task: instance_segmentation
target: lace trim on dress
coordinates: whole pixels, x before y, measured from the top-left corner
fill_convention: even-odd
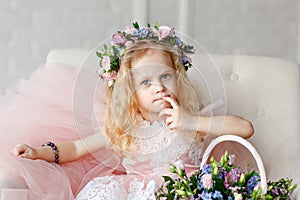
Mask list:
[[[98,177],[89,182],[84,189],[80,192],[76,198],[76,200],[155,200],[155,196],[156,184],[154,180],[149,181],[149,182],[144,190],[144,182],[136,179],[136,178],[129,182],[128,191],[126,193],[126,187],[122,178],[120,179],[113,179],[117,177],[111,176],[107,176],[103,177]]]
[[[136,179],[134,179],[134,180],[130,182],[127,199],[130,200],[153,200],[157,199],[155,197],[156,184],[154,180],[149,181],[146,187],[146,189],[142,189],[144,188],[144,182],[139,181]]]
[[[122,180],[118,181],[114,180],[112,176],[105,176],[103,177],[99,177],[95,178],[89,182],[81,192],[77,195],[76,200],[103,200],[107,199],[112,200],[117,200],[126,199],[127,193],[124,187],[123,188]]]

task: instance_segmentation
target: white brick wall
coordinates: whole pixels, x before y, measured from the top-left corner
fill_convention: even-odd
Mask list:
[[[132,21],[130,13],[132,13],[131,5],[131,1],[101,0],[44,0],[40,1],[36,0],[0,0],[0,92],[3,92],[5,88],[12,85],[20,77],[27,77],[39,66],[45,62],[46,56],[49,51],[54,48],[62,48],[75,47],[92,48],[101,41],[109,37],[118,28],[123,27]],[[130,8],[125,8],[128,3]]]
[[[296,61],[297,59],[297,44],[299,17],[299,0],[251,0],[228,0],[216,1],[196,0],[194,8],[196,22],[192,33],[193,37],[200,41],[210,52],[217,53],[231,53],[270,56],[278,57]]]
[[[12,85],[20,77],[27,77],[37,67],[44,63],[47,53],[54,48],[82,47],[87,48],[92,48],[101,41],[109,37],[116,30],[124,27],[137,18],[148,19],[153,24],[158,21],[162,24],[168,24],[177,27],[185,27],[179,17],[183,14],[189,14],[185,18],[189,19],[187,33],[201,43],[211,53],[230,54],[230,53],[272,56],[297,61],[300,54],[299,25],[299,0],[209,0],[186,0],[185,2],[190,10],[180,13],[180,7],[185,0],[74,0],[0,0],[0,94],[7,87]],[[132,9],[148,4],[148,9],[141,8],[142,13]]]

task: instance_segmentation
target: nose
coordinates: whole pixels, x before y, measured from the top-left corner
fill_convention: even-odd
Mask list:
[[[156,93],[160,93],[165,91],[165,89],[164,85],[159,82],[155,82],[157,83],[153,83],[152,85],[154,89],[155,94]]]

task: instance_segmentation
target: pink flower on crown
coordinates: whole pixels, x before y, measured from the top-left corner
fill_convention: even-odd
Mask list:
[[[101,61],[101,66],[106,70],[104,71],[109,71],[110,69],[110,57],[108,56],[104,56]]]
[[[107,81],[114,80],[116,79],[117,73],[113,72],[115,73],[111,73],[107,72],[101,75],[101,77],[102,79]]]
[[[132,26],[127,26],[125,30],[124,29],[125,33],[129,34],[134,35],[137,30]]]
[[[133,44],[133,42],[131,41],[127,41],[125,44],[126,48],[130,48]]]
[[[159,30],[159,38],[162,39],[166,38],[167,36],[171,36],[172,34],[172,29],[170,27],[166,26],[160,26],[158,32]]]
[[[113,33],[112,39],[112,43],[116,45],[121,45],[125,43],[126,41],[126,39],[124,35],[122,34],[124,33],[118,32],[114,34]]]

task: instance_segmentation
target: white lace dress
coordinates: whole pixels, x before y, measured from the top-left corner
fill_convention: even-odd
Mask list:
[[[201,157],[203,146],[203,139],[198,137],[195,133],[182,133],[169,131],[163,122],[155,122],[150,125],[146,120],[137,132],[134,133],[134,138],[128,152],[125,153],[126,157],[123,159],[122,164],[126,171],[126,175],[114,175],[95,178],[86,185],[76,197],[77,200],[101,200],[105,199],[116,200],[148,200],[155,199],[155,191],[159,188],[162,181],[162,175],[167,175],[172,176],[168,170],[170,164],[180,159],[186,163],[186,169],[191,172],[196,169]]]

